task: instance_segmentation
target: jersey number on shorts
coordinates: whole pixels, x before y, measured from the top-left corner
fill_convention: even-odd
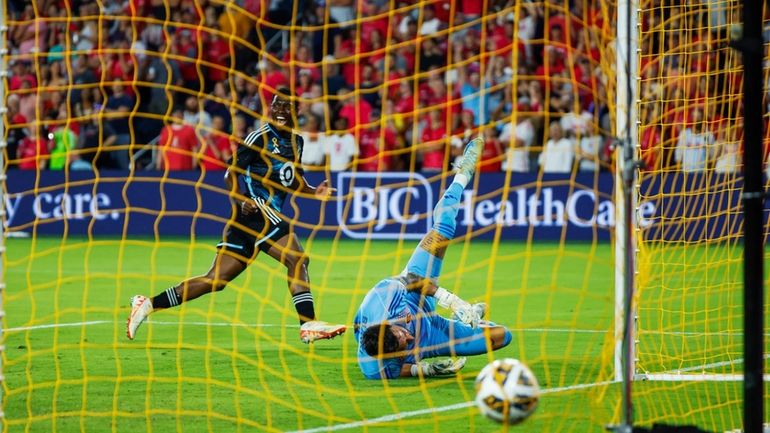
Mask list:
[[[293,162],[286,162],[279,170],[279,178],[283,186],[287,187],[291,186],[294,180],[295,176],[295,167]]]

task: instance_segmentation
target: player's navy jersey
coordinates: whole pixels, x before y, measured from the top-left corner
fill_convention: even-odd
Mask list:
[[[304,143],[303,139],[300,135],[291,133],[289,137],[283,137],[271,124],[267,123],[249,134],[238,148],[234,157],[234,164],[244,171],[239,175],[243,180],[248,194],[261,206],[267,205],[280,212],[288,192],[296,176],[301,174],[300,162]]]
[[[435,299],[431,297],[423,297],[419,292],[407,291],[404,280],[398,276],[380,281],[365,297],[354,319],[355,334],[358,344],[358,357],[359,365],[365,377],[372,379],[395,378],[400,375],[401,368],[404,363],[415,363],[424,358],[440,355],[437,349],[446,348],[449,340],[447,331],[449,320],[440,316],[435,313]],[[365,329],[369,326],[379,324],[384,322],[397,323],[393,326],[403,326],[415,339],[407,345],[407,351],[412,351],[417,344],[418,354],[411,353],[405,357],[377,359],[368,355],[361,344],[361,338]],[[411,320],[406,322],[408,312],[411,316]]]

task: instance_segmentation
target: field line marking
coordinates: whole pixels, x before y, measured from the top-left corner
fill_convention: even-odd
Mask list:
[[[164,326],[176,326],[180,325],[195,326],[262,328],[282,327],[289,328],[299,328],[299,325],[293,324],[247,323],[221,322],[189,321],[157,321],[150,318],[146,321],[155,325]],[[15,332],[46,329],[69,327],[112,324],[117,322],[106,320],[96,320],[92,321],[70,322],[26,326],[7,328],[2,331],[6,332]],[[593,334],[600,334],[611,332],[611,330],[584,329],[568,328],[550,328],[536,327],[534,328],[508,328],[511,332],[564,333]],[[714,336],[741,335],[741,332],[702,332],[680,331],[647,331],[644,333],[651,334],[689,336]],[[351,327],[354,325],[350,324],[347,326]]]
[[[150,318],[147,322],[155,325],[166,326],[176,326],[180,325],[191,326],[235,327],[254,328],[284,327],[287,328],[298,328],[301,326],[294,324],[247,323],[225,322],[183,321],[157,321]],[[96,321],[70,322],[26,326],[9,328],[4,329],[4,332],[14,332],[55,328],[66,327],[73,327],[119,323],[106,320],[94,320]],[[561,328],[544,328],[507,328],[512,332],[538,332],[542,333],[546,332],[563,333],[585,333],[589,334],[600,333],[606,333],[610,330],[579,329]],[[352,323],[346,326],[353,327]]]
[[[113,323],[112,321],[102,320],[95,320],[97,321],[73,322],[63,323],[47,324],[27,326],[8,328],[3,329],[3,332],[15,332],[46,329],[56,328],[73,327],[94,325],[109,324]]]
[[[284,325],[280,324],[252,324],[224,322],[211,322],[191,321],[187,322],[165,321],[155,321],[148,319],[146,323],[163,326],[173,326],[177,325],[198,326],[233,327],[255,328],[258,327],[276,327],[299,328],[299,325],[288,324]],[[36,325],[17,327],[2,329],[7,333],[34,330],[38,330],[56,328],[74,327],[94,325],[99,325],[123,323],[105,320],[96,320],[94,321],[72,322]]]
[[[674,374],[681,373],[690,372],[714,368],[719,367],[727,366],[744,363],[744,358],[738,358],[731,360],[704,364],[699,366],[687,367],[679,369],[674,369],[662,372],[663,373],[646,373],[649,374]],[[764,360],[770,359],[770,354],[765,354],[763,357]]]
[[[152,321],[148,319],[147,323],[164,326],[173,326],[177,325],[194,326],[232,327],[255,328],[286,327],[284,328],[300,328],[300,325],[294,324],[281,324],[259,323],[244,323],[222,322],[185,321],[180,322],[176,321]]]
[[[475,404],[474,400],[445,406],[402,412],[365,420],[308,429],[288,432],[286,433],[317,433],[344,430],[376,424],[400,420],[406,418],[467,408],[471,407]],[[581,384],[541,390],[541,394],[550,394],[607,385],[614,383],[613,380],[593,383]]]

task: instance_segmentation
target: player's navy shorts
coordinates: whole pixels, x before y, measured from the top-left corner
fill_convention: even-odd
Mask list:
[[[242,214],[238,208],[238,213],[234,222],[228,223],[223,239],[217,246],[218,249],[223,249],[234,254],[241,262],[248,263],[254,259],[257,248],[262,251],[267,252],[274,243],[289,233],[289,224],[276,212],[269,210],[258,210],[253,214],[247,216]]]

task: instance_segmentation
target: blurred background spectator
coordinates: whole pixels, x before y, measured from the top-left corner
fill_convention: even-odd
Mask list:
[[[325,163],[326,157],[325,145],[326,137],[325,133],[319,131],[319,121],[315,114],[306,114],[300,122],[301,134],[304,140],[304,144],[301,161],[303,165],[308,166],[323,167]]]
[[[157,170],[190,170],[195,166],[196,160],[195,153],[199,147],[200,143],[195,128],[186,122],[183,117],[183,113],[181,109],[175,109],[168,120],[159,137],[158,146],[154,165]]]
[[[549,138],[542,152],[539,157],[539,163],[544,173],[570,173],[573,168],[573,163],[575,156],[575,150],[576,146],[573,140],[566,137],[559,120],[552,120],[549,126]]]
[[[23,170],[45,170],[48,164],[49,144],[43,135],[42,127],[36,122],[32,122],[28,135],[24,137],[18,145],[17,150],[18,167]]]
[[[713,163],[712,159],[715,152],[714,146],[715,140],[713,133],[708,128],[708,126],[703,116],[703,108],[697,107],[692,109],[690,120],[686,127],[680,132],[678,142],[675,151],[675,161],[680,164],[681,169],[686,172],[700,172],[706,170],[708,164]]]
[[[324,152],[328,155],[328,166],[331,171],[344,171],[348,169],[354,157],[359,155],[359,148],[354,136],[349,132],[348,121],[346,117],[339,117],[335,123],[335,130],[325,136]]]
[[[305,138],[303,161],[311,169],[382,171],[417,168],[428,172],[442,170],[462,152],[461,143],[482,132],[487,139],[483,170],[525,172],[537,169],[562,172],[607,170],[611,165],[608,138],[613,94],[607,91],[614,58],[611,42],[614,10],[596,0],[577,1],[447,0],[390,3],[377,0],[303,0],[295,18],[288,0],[250,0],[235,4],[194,1],[157,2],[105,0],[99,3],[74,2],[69,12],[55,0],[37,0],[36,8],[22,1],[9,1],[8,148],[9,166],[60,168],[75,159],[99,169],[117,168],[221,169],[240,141],[260,125],[277,86],[288,85],[297,96],[298,126]],[[701,26],[691,32],[675,31],[683,25],[665,8],[644,9],[641,63],[640,148],[647,171],[680,167],[685,171],[726,170],[737,153],[731,119],[738,118],[739,105],[728,98],[715,99],[724,89],[741,84],[735,58],[711,41],[723,39],[720,26]],[[707,18],[707,7],[685,4],[680,15]],[[179,158],[172,148],[200,154],[200,158]],[[683,109],[683,100],[697,101],[701,109]]]
[[[208,134],[202,135],[201,142],[202,146],[201,167],[208,171],[219,171],[227,169],[227,162],[233,154],[235,150],[231,145],[230,137],[227,132],[226,122],[224,117],[219,115],[215,115],[212,120],[212,126],[211,130]]]

